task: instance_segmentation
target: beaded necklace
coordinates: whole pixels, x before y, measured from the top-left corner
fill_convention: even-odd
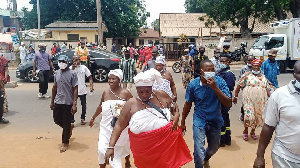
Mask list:
[[[154,95],[157,99],[162,107],[165,108],[161,101],[160,100],[154,92],[152,92],[151,96],[147,101],[143,101],[139,96],[137,98],[141,101],[142,105],[144,105],[148,112],[149,112],[158,117],[158,118],[165,119],[164,117],[159,116],[151,111],[152,110],[149,110],[145,103],[146,102],[153,98],[152,94],[153,95],[154,93]],[[165,113],[163,114],[167,115],[167,113]]]

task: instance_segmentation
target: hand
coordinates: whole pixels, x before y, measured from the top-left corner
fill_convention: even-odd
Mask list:
[[[183,135],[186,131],[186,126],[184,122],[181,122],[181,126],[180,126],[182,130]]]
[[[212,76],[211,78],[207,79],[207,83],[211,88],[212,89],[214,90],[217,89],[217,85],[215,80]]]
[[[52,72],[54,75],[55,73],[55,71],[53,67]]]
[[[32,75],[35,76],[36,76],[36,71],[33,71]]]
[[[265,159],[262,157],[257,157],[254,162],[253,168],[265,168]]]
[[[237,97],[234,97],[233,102],[235,104],[237,104]]]
[[[171,131],[174,131],[178,129],[179,115],[178,114],[174,116],[172,116],[171,121],[173,121],[173,125],[172,126]]]
[[[109,164],[109,159],[111,158],[112,161],[114,157],[114,149],[107,149],[106,153],[105,154],[105,163],[108,164]]]
[[[50,105],[50,109],[53,110],[54,108],[54,103],[51,103]]]
[[[4,82],[5,85],[7,82],[7,78],[5,78],[3,82]]]
[[[74,115],[77,111],[77,105],[75,104],[73,104],[72,109],[72,114]]]
[[[89,123],[89,126],[92,127],[93,127],[94,123],[94,119],[92,118]]]

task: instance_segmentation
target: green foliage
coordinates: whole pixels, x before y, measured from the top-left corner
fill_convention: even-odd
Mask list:
[[[185,2],[185,6],[184,4],[187,13],[203,13],[205,12],[204,8],[205,9],[202,3],[201,4],[202,0],[186,0]]]
[[[160,30],[160,20],[159,19],[155,19],[151,24],[151,26],[154,30],[159,32]]]
[[[139,28],[146,25],[146,20],[150,15],[150,13],[146,11],[144,0],[101,0],[102,8],[102,16],[105,23],[108,29],[108,33],[105,34],[106,37],[124,37],[137,36],[139,33]],[[56,21],[96,21],[97,17],[96,0],[40,0],[41,22],[41,28],[43,28],[47,25]],[[23,10],[25,15],[22,21],[26,29],[37,28],[37,0],[31,0],[29,4],[33,4],[33,9],[29,12],[25,7]]]

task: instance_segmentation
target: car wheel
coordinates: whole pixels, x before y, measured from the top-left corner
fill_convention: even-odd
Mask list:
[[[286,72],[286,66],[284,61],[278,61],[278,65],[279,67],[280,73],[282,73]]]
[[[38,80],[37,73],[33,78],[33,69],[32,68],[27,70],[26,75],[27,80],[29,80],[31,82],[37,82]]]
[[[100,67],[98,68],[96,68],[93,73],[93,75],[94,81],[99,82],[106,82],[108,79],[108,70],[106,68]]]

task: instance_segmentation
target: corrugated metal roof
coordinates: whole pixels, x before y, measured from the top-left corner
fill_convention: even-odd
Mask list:
[[[144,38],[159,38],[159,32],[154,30],[155,29],[147,28],[148,29],[144,28],[140,28],[140,32],[139,37]]]
[[[73,29],[77,29],[75,28],[82,29],[95,29],[95,31],[98,27],[98,25],[96,21],[70,21],[66,22],[62,21],[59,21],[52,23],[44,27],[47,29],[52,30],[54,29],[57,30],[61,28],[62,29],[69,29],[67,28]],[[102,28],[104,32],[107,32],[107,29],[105,23],[102,23]]]

